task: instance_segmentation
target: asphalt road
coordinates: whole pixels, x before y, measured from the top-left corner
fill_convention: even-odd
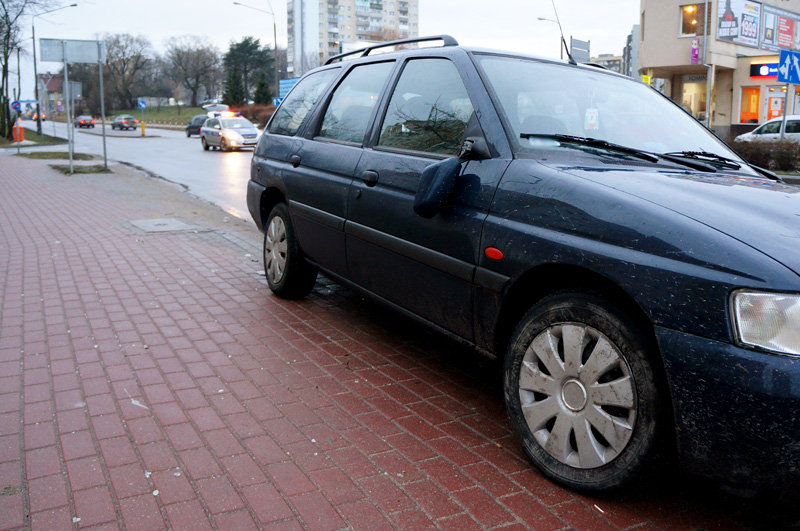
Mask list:
[[[112,131],[107,123],[107,150],[109,159],[133,164],[167,180],[185,185],[191,193],[219,206],[229,213],[242,219],[250,220],[246,202],[246,193],[252,150],[237,152],[204,151],[197,136],[187,138],[184,130],[159,129],[152,127],[146,129],[146,137],[142,138],[140,130],[126,131]],[[75,129],[75,151],[102,156],[103,151],[101,130],[99,123],[95,129]],[[46,134],[57,136],[67,138],[67,127],[64,123],[45,122],[42,130]],[[24,149],[28,150],[67,151],[65,145]],[[24,122],[27,128],[35,129],[35,122]]]

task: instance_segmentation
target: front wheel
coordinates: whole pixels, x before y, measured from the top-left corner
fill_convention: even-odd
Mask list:
[[[189,138],[191,137],[191,132],[190,134],[189,130],[186,130],[186,137]]]
[[[202,146],[205,151],[208,151],[210,146],[209,145],[206,140],[205,137],[201,137],[201,142]]]
[[[301,298],[308,294],[314,287],[318,271],[303,258],[286,205],[281,203],[273,208],[268,217],[264,233],[263,255],[266,279],[270,288],[277,296],[288,299]]]
[[[228,151],[227,141],[223,138],[220,140],[219,149],[222,151]]]
[[[580,490],[597,491],[618,488],[630,483],[656,458],[657,432],[660,428],[661,400],[652,363],[652,349],[644,339],[646,335],[626,313],[600,298],[580,293],[562,293],[545,298],[529,310],[515,330],[505,360],[504,376],[505,398],[510,417],[528,456],[543,473],[563,485]]]

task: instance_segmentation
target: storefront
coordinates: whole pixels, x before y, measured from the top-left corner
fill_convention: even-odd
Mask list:
[[[785,109],[790,113],[800,114],[800,99],[793,89],[777,81],[779,53],[782,48],[800,51],[800,0],[770,0],[762,2],[751,0],[717,0],[693,3],[677,0],[641,0],[641,43],[639,59],[640,73],[662,80],[665,93],[699,120],[704,121],[710,110],[710,126],[723,136],[738,134],[752,129],[758,124],[781,115]]]

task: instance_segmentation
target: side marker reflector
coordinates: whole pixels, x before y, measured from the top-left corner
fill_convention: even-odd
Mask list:
[[[505,257],[502,251],[496,248],[492,247],[487,247],[485,250],[485,255],[489,258],[493,260],[501,260]]]

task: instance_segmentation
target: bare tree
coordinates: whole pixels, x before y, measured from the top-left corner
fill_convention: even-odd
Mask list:
[[[136,85],[145,75],[146,69],[152,60],[152,48],[149,40],[142,36],[135,36],[128,34],[114,34],[105,36],[106,54],[106,65],[108,70],[110,87],[119,104],[123,108],[133,108],[137,103],[133,92]]]
[[[217,75],[220,56],[219,51],[205,39],[194,36],[172,37],[167,42],[167,50],[164,58],[168,74],[174,81],[183,86],[191,92],[191,106],[197,106],[197,96],[201,87],[212,85]]]
[[[34,11],[50,6],[53,2],[49,0],[0,0],[0,137],[11,138],[11,121],[9,105],[9,59],[20,47],[20,20],[22,16]]]

